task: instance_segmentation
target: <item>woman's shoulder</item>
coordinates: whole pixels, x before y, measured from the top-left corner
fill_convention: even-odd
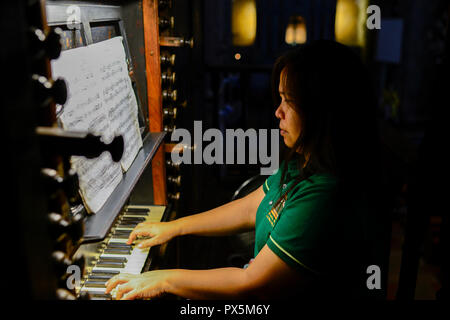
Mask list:
[[[299,183],[297,188],[290,193],[286,200],[285,216],[291,218],[294,224],[303,224],[307,221],[313,223],[313,221],[321,221],[328,218],[332,213],[337,203],[337,180],[333,175],[323,174],[315,174],[304,180]]]
[[[299,188],[297,188],[297,192],[294,194],[303,193],[307,191],[310,192],[329,192],[335,190],[337,187],[338,180],[336,176],[326,173],[316,173],[303,180],[299,184]]]

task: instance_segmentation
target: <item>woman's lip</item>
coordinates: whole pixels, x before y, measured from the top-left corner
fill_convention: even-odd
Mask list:
[[[284,135],[288,132],[286,130],[280,129],[280,134],[282,135]]]

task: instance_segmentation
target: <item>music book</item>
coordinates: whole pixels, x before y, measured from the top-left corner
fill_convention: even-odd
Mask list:
[[[103,142],[110,143],[115,136],[122,135],[124,139],[124,153],[120,162],[115,163],[108,152],[104,152],[100,157],[92,159],[76,156],[71,157],[72,164],[79,176],[80,191],[87,210],[94,213],[100,209],[122,179],[123,173],[128,170],[143,144],[139,128],[137,102],[128,72],[125,50],[123,46],[122,37],[117,37],[83,47],[63,51],[58,59],[52,61],[52,68],[53,78],[61,77],[65,79],[68,89],[68,99],[59,118],[64,129],[73,130],[87,131],[100,136]]]

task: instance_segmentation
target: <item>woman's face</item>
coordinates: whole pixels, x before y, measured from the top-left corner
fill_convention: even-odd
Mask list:
[[[295,109],[295,107],[293,104],[284,88],[284,82],[283,80],[285,71],[283,70],[280,75],[279,93],[281,98],[281,102],[275,112],[276,117],[280,120],[280,134],[283,136],[285,145],[290,148],[293,147],[300,134],[301,130],[301,123],[299,115]]]

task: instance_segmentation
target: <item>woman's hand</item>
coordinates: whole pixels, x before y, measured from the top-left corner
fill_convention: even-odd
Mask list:
[[[120,300],[129,300],[151,298],[157,297],[161,295],[165,292],[165,284],[170,271],[166,270],[157,270],[136,275],[128,274],[120,274],[112,278],[106,282],[106,289],[105,293],[110,293],[115,287],[116,289],[115,299]]]
[[[132,244],[135,239],[139,236],[143,236],[152,237],[149,239],[141,242],[138,246],[140,248],[144,248],[162,244],[167,242],[179,234],[179,230],[178,225],[174,220],[170,222],[145,222],[138,224],[135,228],[130,234],[127,244]]]

